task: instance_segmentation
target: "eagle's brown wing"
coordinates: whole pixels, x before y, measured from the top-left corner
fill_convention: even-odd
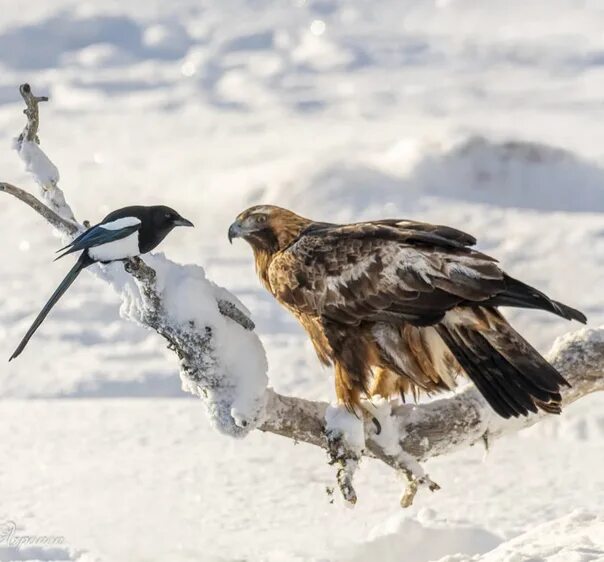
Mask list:
[[[275,296],[285,304],[303,313],[315,315],[346,324],[357,324],[363,321],[394,320],[406,321],[419,325],[433,324],[439,321],[447,311],[465,301],[475,303],[486,301],[504,290],[505,275],[492,258],[470,249],[447,232],[423,228],[419,230],[382,223],[362,223],[337,227],[324,227],[309,231],[290,247],[274,257],[269,268],[269,281]]]
[[[267,273],[273,294],[285,304],[303,313],[324,317],[347,324],[356,324],[368,320],[404,320],[416,325],[428,325],[437,323],[448,310],[460,305],[509,306],[547,310],[564,318],[586,322],[585,316],[577,310],[551,299],[536,289],[506,275],[493,258],[468,247],[474,240],[471,236],[451,228],[408,221],[377,221],[342,226],[322,225],[309,229],[293,244],[273,258]]]

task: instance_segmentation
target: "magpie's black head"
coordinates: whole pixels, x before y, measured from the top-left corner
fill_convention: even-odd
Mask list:
[[[161,205],[147,207],[145,217],[141,217],[142,223],[139,239],[139,245],[142,253],[148,252],[155,248],[175,227],[180,226],[194,227],[193,223],[183,217],[176,211],[169,207]]]
[[[158,230],[171,229],[177,226],[183,226],[194,227],[193,223],[183,217],[175,210],[169,207],[161,205],[149,207],[149,219]]]
[[[120,208],[107,215],[100,224],[110,223],[119,219],[130,217],[138,218],[141,222],[139,234],[139,248],[141,253],[146,253],[152,250],[177,226],[194,226],[190,221],[182,217],[178,212],[171,208],[163,205],[149,206],[142,206],[139,205]]]

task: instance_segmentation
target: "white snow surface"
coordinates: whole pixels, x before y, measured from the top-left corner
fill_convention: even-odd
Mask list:
[[[349,410],[343,405],[329,405],[326,410],[325,415],[325,426],[326,432],[335,436],[342,436],[348,448],[356,453],[360,454],[365,447],[365,443],[364,428],[361,413],[357,415]]]
[[[226,230],[236,215],[251,204],[276,203],[323,221],[349,221],[388,216],[445,223],[477,235],[479,249],[498,258],[506,272],[587,313],[591,327],[604,324],[604,139],[602,93],[604,86],[604,9],[596,0],[475,1],[469,0],[286,0],[227,0],[223,2],[138,0],[31,0],[26,4],[4,2],[0,24],[0,179],[35,191],[34,183],[9,145],[25,124],[18,84],[29,81],[35,94],[51,97],[41,108],[41,145],[61,171],[60,184],[79,219],[94,222],[116,208],[132,204],[166,204],[185,211],[197,228],[170,235],[160,249],[180,266],[165,273],[162,254],[144,257],[160,272],[175,319],[210,322],[234,384],[209,422],[189,380],[180,381],[174,357],[160,337],[136,324],[140,309],[132,282],[119,263],[89,269],[131,296],[120,306],[120,296],[94,276],[83,273],[42,326],[23,355],[0,370],[0,523],[14,520],[21,534],[65,536],[65,545],[14,548],[0,542],[0,560],[301,560],[389,560],[538,562],[597,561],[604,559],[603,396],[595,395],[578,402],[560,416],[495,442],[485,462],[478,447],[428,461],[423,468],[443,489],[419,494],[413,507],[403,513],[398,506],[401,484],[391,470],[367,459],[361,463],[354,479],[360,502],[350,511],[324,493],[335,477],[323,451],[255,431],[237,441],[215,430],[259,422],[266,371],[275,390],[312,399],[333,400],[333,383],[297,323],[260,288],[246,243],[227,244]],[[15,200],[2,199],[0,221],[3,298],[0,303],[0,355],[8,356],[44,300],[65,274],[64,264],[51,262],[59,243],[43,220]],[[513,325],[544,353],[556,338],[579,327],[543,312],[505,310]],[[246,333],[218,314],[211,295],[227,295],[215,283],[231,290],[253,314],[257,335]],[[57,181],[58,170],[42,159],[35,143],[22,143],[20,155],[39,183]]]

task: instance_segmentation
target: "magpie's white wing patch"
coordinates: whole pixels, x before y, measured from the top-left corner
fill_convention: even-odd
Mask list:
[[[140,253],[139,244],[139,230],[137,230],[126,237],[93,247],[89,249],[89,255],[94,259],[98,261],[112,261],[136,256]],[[98,228],[111,231],[117,231],[140,225],[142,221],[135,217],[123,217],[110,222],[100,224]]]
[[[123,259],[136,256],[140,254],[139,243],[139,231],[137,230],[126,237],[104,244],[89,248],[88,253],[94,260],[103,262]]]
[[[141,224],[141,220],[135,217],[123,217],[110,222],[100,224],[99,227],[108,230],[119,230],[127,227],[139,225]]]

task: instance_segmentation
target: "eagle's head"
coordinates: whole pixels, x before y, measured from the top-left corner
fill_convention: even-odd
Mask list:
[[[265,252],[269,254],[273,254],[287,247],[312,221],[283,208],[271,205],[258,205],[249,208],[239,214],[228,230],[228,236],[230,243],[235,238],[243,238],[250,244],[255,251]]]

